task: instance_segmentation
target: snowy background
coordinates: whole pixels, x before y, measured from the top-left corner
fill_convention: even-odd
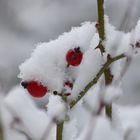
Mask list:
[[[16,0],[0,0],[0,92],[5,95],[9,94],[5,100],[8,103],[17,111],[16,114],[24,121],[24,125],[28,127],[28,129],[33,131],[27,133],[37,138],[40,138],[46,126],[49,122],[49,118],[46,118],[46,112],[37,109],[34,105],[32,101],[20,88],[12,89],[17,85],[19,85],[20,79],[16,78],[19,73],[19,65],[23,62],[29,57],[31,53],[38,43],[42,42],[46,42],[50,40],[55,39],[61,34],[70,30],[71,27],[78,26],[85,21],[97,21],[97,13],[96,0],[24,0],[20,1]],[[122,125],[123,130],[125,133],[126,140],[139,140],[140,125],[135,125],[139,122],[140,114],[140,106],[139,108],[140,100],[140,76],[139,72],[140,64],[140,54],[134,58],[132,63],[123,80],[123,89],[125,94],[119,99],[118,103],[122,105],[127,105],[127,107],[122,107],[117,113],[119,114]],[[134,28],[140,16],[140,0],[133,0],[134,2],[136,4],[130,6],[129,4],[132,0],[105,0],[106,3],[105,8],[105,12],[109,17],[110,21],[116,28],[127,32]],[[102,138],[98,137],[99,132],[103,123],[107,127],[106,132],[106,138],[112,138],[122,140],[119,138],[120,132],[113,132],[110,127],[110,122],[105,118],[100,117],[97,129],[95,133],[95,139],[102,140]],[[24,140],[26,137],[16,134],[14,130],[9,130],[9,124],[11,121],[11,116],[8,112],[4,110],[3,112],[5,122],[7,140],[10,140],[11,137],[16,137],[17,140]],[[127,18],[129,24],[126,25],[125,28],[118,28],[125,14],[125,12],[129,7],[129,14],[133,16]],[[72,116],[75,114],[79,117],[84,112],[79,106],[79,111],[73,111]],[[73,119],[69,126],[71,130],[75,129],[75,123],[80,123]],[[24,105],[24,104],[31,110],[27,110]],[[50,140],[52,140],[54,136],[52,134]],[[112,137],[109,135],[113,133],[115,134]],[[133,108],[134,107],[130,105],[139,105]],[[130,133],[129,137],[126,133]],[[36,129],[36,124],[39,125]],[[79,120],[84,121],[82,118]],[[119,128],[118,131],[122,131]],[[66,136],[69,137],[70,134]],[[40,130],[41,127],[42,133]],[[34,118],[34,114],[36,114]]]

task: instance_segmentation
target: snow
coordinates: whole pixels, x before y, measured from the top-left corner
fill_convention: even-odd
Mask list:
[[[55,95],[51,95],[49,98],[49,102],[46,107],[47,107],[47,113],[49,117],[59,122],[64,121],[66,116],[67,110],[66,106],[64,102],[60,96]]]
[[[104,92],[105,92],[103,96],[104,96],[103,99],[104,97],[104,101],[106,104],[110,104],[114,102],[118,99],[120,98],[123,93],[122,88],[119,86],[109,85],[111,86],[108,86],[106,87]]]
[[[10,140],[12,135],[15,140],[23,139],[24,138],[23,135],[19,135],[15,130],[11,129],[11,122],[12,124],[14,117],[18,118],[22,121],[22,125],[19,125],[20,128],[24,129],[24,131],[34,139],[38,139],[41,138],[45,130],[50,123],[51,120],[52,119],[47,116],[46,112],[43,111],[37,108],[31,99],[25,91],[20,87],[15,87],[9,94],[5,99],[2,107],[3,117],[5,127],[6,131],[6,139],[9,140]],[[41,132],[40,130],[41,128]]]
[[[135,28],[132,30],[134,42],[133,40],[134,44],[135,43],[140,40],[140,29],[139,31],[140,27],[140,19],[139,19]],[[134,33],[133,34],[133,32],[134,32]]]
[[[91,139],[99,140],[103,140],[104,138],[110,140],[123,140],[122,134],[121,136],[111,125],[110,122],[107,118],[104,118],[100,117],[102,118],[98,117],[100,118],[97,120],[97,125],[95,129],[95,132],[93,132],[93,138]]]
[[[63,132],[63,139],[66,140],[75,140],[75,139],[77,136],[77,121],[78,120],[75,119],[65,122]]]
[[[124,135],[125,138],[126,136],[128,140],[131,140],[136,139],[136,140],[140,139],[140,124],[139,126],[140,122],[140,113],[139,109],[140,111],[140,106],[138,105],[136,106],[117,106],[118,110],[119,110],[118,114],[119,118],[121,121],[121,125]]]
[[[63,134],[64,140],[84,140],[84,137],[87,137],[87,130],[91,129],[90,130],[92,139],[99,140],[104,140],[105,138],[109,140],[123,140],[124,137],[130,140],[134,140],[134,139],[138,140],[140,137],[139,133],[140,133],[140,106],[128,106],[124,107],[124,106],[113,105],[113,116],[118,117],[116,118],[113,117],[113,122],[111,123],[109,119],[102,114],[99,116],[93,116],[90,111],[87,110],[84,106],[84,102],[80,102],[73,110],[69,110],[68,114],[70,119],[66,121],[64,126],[64,130]],[[9,94],[5,99],[2,108],[3,115],[2,116],[4,121],[4,125],[6,140],[10,140],[12,136],[16,140],[26,140],[25,136],[20,134],[14,130],[10,128],[11,122],[13,121],[13,117],[17,117],[21,119],[24,125],[17,124],[15,128],[23,129],[26,133],[30,135],[35,139],[40,139],[44,132],[47,134],[47,139],[55,140],[55,126],[51,119],[50,115],[56,116],[61,113],[60,109],[58,114],[58,107],[63,108],[59,97],[52,95],[50,97],[48,107],[48,111],[51,111],[46,113],[46,112],[38,108],[35,105],[28,94],[20,87],[15,87]],[[11,113],[7,107],[10,107],[15,113]],[[93,102],[92,99],[86,98],[90,103]],[[57,106],[58,101],[61,105]],[[96,92],[98,89],[96,86]],[[86,96],[92,96],[90,94]],[[46,130],[47,127],[47,132]],[[49,137],[48,135],[49,132]],[[93,107],[94,110],[94,106]]]
[[[99,81],[96,85],[91,88],[92,89],[88,91],[83,100],[83,108],[84,106],[86,110],[87,109],[89,108],[86,108],[86,104],[87,105],[90,107],[89,110],[91,107],[93,112],[97,112],[98,108],[99,110],[100,103],[102,99],[103,93],[101,86],[103,86],[100,84],[103,84],[102,81]],[[90,109],[89,111],[91,111]]]
[[[106,118],[102,117],[95,118],[92,116],[93,117],[91,121],[87,123],[84,129],[81,133],[79,137],[75,140],[86,140],[84,139],[89,140],[89,139],[93,140],[91,139],[97,140],[101,140],[105,139],[110,140],[123,140],[122,134],[121,136],[118,132],[117,134],[117,132],[111,125],[110,121]],[[90,134],[89,132],[90,130]]]

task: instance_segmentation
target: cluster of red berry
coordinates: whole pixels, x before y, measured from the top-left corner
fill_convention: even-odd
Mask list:
[[[26,89],[27,89],[31,96],[32,95],[34,97],[41,97],[45,96],[45,95],[48,91],[48,90],[47,86],[45,86],[39,82],[35,81],[26,82],[24,81],[20,83],[22,84],[21,85]],[[67,65],[69,68],[70,64],[72,66],[79,66],[82,60],[83,56],[83,54],[81,50],[80,51],[80,47],[76,47],[78,48],[71,49],[67,52],[66,57]],[[69,81],[66,81],[64,85],[64,86],[68,87],[72,89],[73,85],[74,84]]]

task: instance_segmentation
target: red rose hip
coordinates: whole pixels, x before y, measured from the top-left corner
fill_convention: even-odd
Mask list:
[[[40,83],[36,81],[31,81],[29,82],[22,82],[21,85],[25,88],[27,89],[31,96],[32,95],[34,97],[42,97],[46,95],[44,94],[46,94],[48,90],[47,87],[46,87]]]
[[[69,65],[76,66],[80,65],[81,62],[83,57],[83,53],[81,52],[80,47],[76,47],[78,48],[71,49],[67,52],[66,56],[66,60],[68,64]]]

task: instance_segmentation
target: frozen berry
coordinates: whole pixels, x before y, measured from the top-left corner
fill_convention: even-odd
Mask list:
[[[22,82],[21,85],[25,88],[27,89],[31,96],[32,95],[34,97],[43,97],[46,93],[48,91],[47,87],[46,87],[40,83],[35,81],[31,81],[29,82]]]
[[[80,47],[76,47],[78,48],[71,49],[67,52],[66,57],[66,58],[68,65],[76,66],[80,65],[81,62],[83,57],[83,53],[81,52]]]
[[[73,87],[73,83],[69,81],[66,81],[64,85],[66,87],[68,87],[72,89]]]

